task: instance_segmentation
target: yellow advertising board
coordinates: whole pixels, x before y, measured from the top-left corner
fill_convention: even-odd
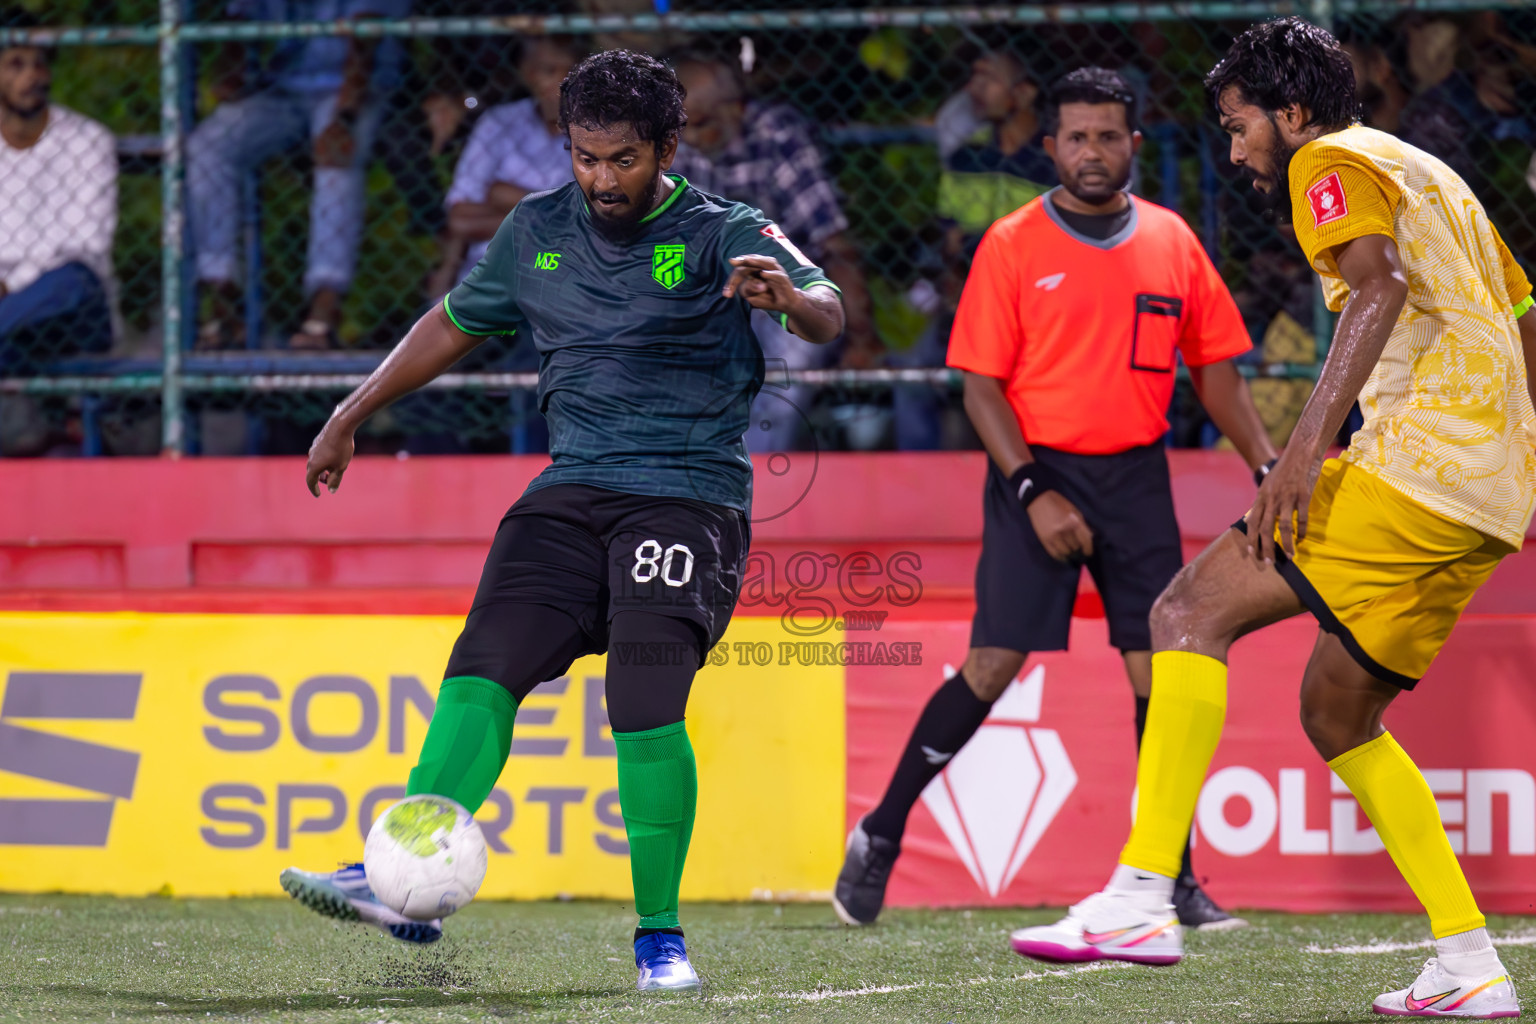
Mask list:
[[[426,730],[443,664],[462,621],[456,617],[3,613],[0,624],[0,890],[237,895],[276,893],[278,871],[291,864],[321,870],[359,857],[371,818],[400,794]],[[734,654],[700,670],[689,705],[688,728],[698,761],[699,807],[682,895],[684,899],[818,898],[826,895],[841,859],[845,790],[844,676],[842,667],[757,662]],[[603,701],[605,658],[591,656],[530,695],[519,710],[510,759],[491,798],[478,813],[491,853],[482,895],[491,898],[630,897],[629,865],[617,790],[615,754]],[[787,637],[778,619],[735,620],[722,650],[775,646]]]

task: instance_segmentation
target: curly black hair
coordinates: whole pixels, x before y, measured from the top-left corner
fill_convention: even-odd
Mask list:
[[[1310,111],[1310,123],[1329,129],[1345,128],[1359,118],[1360,109],[1351,59],[1331,33],[1298,17],[1292,16],[1252,26],[1234,40],[1227,53],[1205,78],[1204,84],[1211,102],[1219,110],[1220,97],[1227,88],[1236,87],[1240,99],[1271,114],[1295,103]]]
[[[1044,122],[1043,128],[1046,135],[1055,135],[1060,126],[1060,109],[1063,104],[1072,103],[1101,104],[1118,103],[1123,105],[1127,127],[1132,131],[1138,130],[1138,103],[1134,91],[1120,74],[1107,68],[1092,66],[1077,69],[1059,77],[1046,90],[1043,108]]]
[[[604,129],[623,124],[629,125],[644,139],[651,141],[659,154],[670,140],[678,135],[686,123],[683,101],[685,92],[672,69],[649,55],[623,49],[599,52],[580,62],[561,84],[559,128],[568,134],[571,125],[590,130]]]

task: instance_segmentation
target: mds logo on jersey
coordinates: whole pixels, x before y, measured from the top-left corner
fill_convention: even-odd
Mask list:
[[[1021,681],[1015,680],[996,703],[980,729],[924,791],[923,800],[976,884],[994,899],[1009,886],[1074,789],[1079,778],[1056,730],[1036,727],[1042,708],[1045,667],[1039,664]]]
[[[652,266],[652,276],[656,281],[669,290],[673,289],[683,281],[685,276],[684,260],[685,252],[685,244],[659,244],[654,247]]]
[[[130,721],[135,717],[142,678],[139,673],[12,671],[8,676],[0,716],[0,771],[95,794],[94,799],[0,797],[0,844],[55,846],[106,846],[115,803],[133,796],[140,756],[135,752],[93,743],[22,725],[15,721],[115,720]]]

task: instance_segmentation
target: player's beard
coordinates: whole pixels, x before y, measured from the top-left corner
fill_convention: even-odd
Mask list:
[[[1081,179],[1084,168],[1080,166],[1072,176],[1061,176],[1063,187],[1077,199],[1087,204],[1097,206],[1105,205],[1118,194],[1124,191],[1130,179],[1131,169],[1129,163],[1118,176],[1110,175],[1107,165],[1097,164],[1094,169],[1102,169],[1106,176],[1103,183],[1090,188],[1083,185]]]
[[[637,233],[641,222],[654,206],[660,186],[660,175],[656,175],[632,202],[628,202],[628,196],[624,197],[628,205],[619,213],[605,213],[594,203],[597,196],[611,201],[621,194],[596,192],[586,194],[592,216],[592,224],[599,234],[613,242],[624,242]]]
[[[1254,181],[1264,180],[1270,187],[1268,192],[1259,189],[1260,203],[1267,219],[1275,223],[1291,224],[1293,211],[1289,180],[1289,166],[1298,148],[1288,145],[1280,134],[1272,114],[1270,119],[1274,132],[1274,142],[1271,154],[1272,170],[1270,174],[1261,176],[1246,166],[1243,171]]]

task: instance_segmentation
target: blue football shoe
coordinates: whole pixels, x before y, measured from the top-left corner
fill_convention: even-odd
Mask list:
[[[655,932],[636,938],[634,943],[636,964],[639,970],[637,989],[642,992],[653,991],[685,991],[699,988],[700,981],[690,963],[682,935]]]
[[[353,863],[332,872],[310,872],[291,867],[281,873],[280,882],[284,890],[305,906],[321,915],[340,920],[373,924],[400,941],[421,944],[436,942],[442,935],[441,920],[419,921],[405,917],[378,900],[367,880],[362,863]]]

